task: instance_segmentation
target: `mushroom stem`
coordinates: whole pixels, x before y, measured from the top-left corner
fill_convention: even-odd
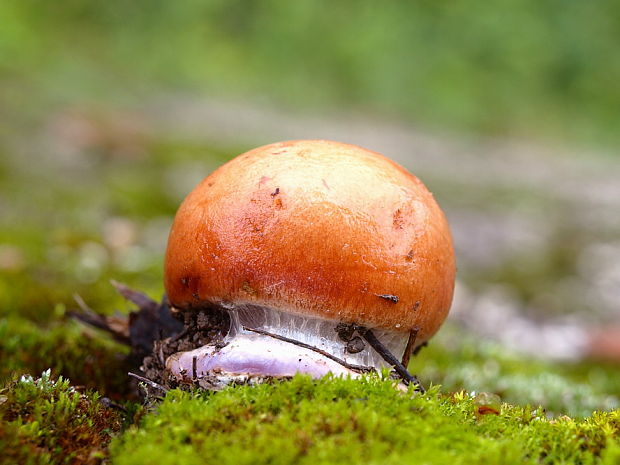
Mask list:
[[[357,326],[356,329],[358,332],[388,364],[392,365],[397,373],[402,377],[404,384],[413,384],[416,388],[414,390],[424,394],[425,389],[417,378],[409,372],[405,366],[380,342],[371,330],[362,326]]]
[[[253,332],[264,335],[286,342],[311,350],[320,354],[338,363],[351,370],[362,372],[370,372],[375,371],[374,368],[360,365],[351,364],[333,355],[328,352],[305,343],[289,338],[262,330],[243,326],[244,330]]]

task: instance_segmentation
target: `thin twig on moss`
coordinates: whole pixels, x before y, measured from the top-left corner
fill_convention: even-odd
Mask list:
[[[165,393],[169,391],[169,389],[149,379],[131,372],[128,372],[128,375],[138,380],[139,381],[144,383],[155,389],[157,389]]]
[[[417,327],[410,331],[407,343],[401,362],[404,367],[408,367],[409,362],[412,355],[417,337],[419,330]]]
[[[362,326],[356,326],[356,329],[361,336],[377,351],[386,362],[393,366],[395,370],[400,376],[406,384],[412,384],[415,386],[415,390],[424,394],[425,390],[417,378],[409,372],[405,366],[381,343],[371,330]]]

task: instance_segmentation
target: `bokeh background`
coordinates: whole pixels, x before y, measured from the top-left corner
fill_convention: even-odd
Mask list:
[[[167,1],[5,0],[0,5],[0,377],[3,381],[20,372],[36,373],[47,368],[114,395],[127,380],[115,374],[118,347],[67,318],[77,294],[99,313],[130,310],[108,283],[114,278],[155,296],[162,295],[162,258],[168,231],[177,206],[194,185],[218,165],[249,148],[273,141],[300,138],[328,138],[360,145],[382,152],[407,167],[427,184],[447,213],[455,238],[459,268],[457,292],[450,323],[414,363],[422,377],[451,389],[496,391],[509,401],[544,405],[553,410],[579,414],[619,406],[619,396],[620,311],[620,4],[609,0],[595,2],[546,0],[504,1],[457,0],[445,2],[295,1]]]

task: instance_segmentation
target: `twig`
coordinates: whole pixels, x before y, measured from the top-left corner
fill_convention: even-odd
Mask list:
[[[154,344],[157,346],[158,354],[158,360],[162,366],[165,365],[165,359],[164,355],[163,346],[164,345],[161,341],[158,341]]]
[[[76,293],[72,296],[79,307],[80,307],[81,313],[76,311],[68,311],[67,314],[72,318],[82,323],[107,332],[110,334],[119,342],[126,345],[132,345],[129,337],[122,332],[110,326],[109,321],[102,315],[96,312],[91,308],[88,305],[80,295]]]
[[[115,280],[111,280],[110,282],[115,289],[126,299],[130,301],[136,305],[140,309],[147,309],[152,312],[156,312],[159,307],[159,304],[141,292],[130,289],[129,287]]]
[[[187,335],[189,331],[189,327],[185,327],[181,332],[176,335],[172,337],[171,336],[170,342],[175,342]]]
[[[399,298],[397,295],[387,294],[375,294],[376,296],[386,300],[390,301],[395,304],[399,302]]]
[[[289,338],[272,333],[263,330],[251,328],[244,326],[242,329],[264,335],[286,342],[311,350],[320,354],[340,364],[349,369],[362,372],[372,372],[376,370],[374,368],[360,365],[351,364],[323,350],[302,342]]]
[[[93,309],[88,306],[84,300],[79,294],[75,293],[74,292],[73,297],[73,298],[80,308],[80,309],[86,313],[96,313]]]
[[[407,343],[401,362],[404,367],[408,367],[411,356],[414,349],[415,344],[419,330],[417,327],[410,331]]]
[[[149,379],[131,372],[128,372],[128,375],[150,386],[155,389],[157,389],[165,393],[168,392],[169,389]]]
[[[417,378],[409,372],[397,358],[380,342],[371,330],[361,326],[357,326],[356,328],[359,333],[377,352],[388,363],[393,366],[395,370],[401,377],[406,384],[412,383],[415,387],[415,390],[424,394],[425,390]]]
[[[127,409],[123,406],[117,403],[106,397],[103,397],[99,399],[99,401],[105,408],[111,408],[127,413]]]

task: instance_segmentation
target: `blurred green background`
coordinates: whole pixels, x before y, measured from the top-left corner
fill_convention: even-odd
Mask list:
[[[163,292],[161,263],[168,229],[178,204],[197,182],[219,164],[256,145],[291,138],[333,138],[379,150],[411,169],[429,186],[446,211],[455,235],[459,265],[459,281],[452,322],[415,368],[427,379],[448,387],[495,391],[516,402],[542,403],[554,409],[580,413],[619,405],[620,377],[613,355],[592,346],[593,333],[620,324],[620,85],[620,4],[612,1],[451,1],[447,2],[291,1],[65,1],[5,0],[0,4],[0,336],[1,379],[50,367],[78,382],[115,394],[126,380],[118,377],[116,347],[65,318],[76,292],[101,313],[128,309],[107,282],[113,277],[158,297]]]
[[[159,92],[180,91],[218,93],[244,97],[263,95],[285,106],[317,109],[345,107],[398,116],[421,125],[442,130],[525,136],[570,143],[585,142],[601,146],[618,144],[620,57],[618,50],[620,31],[620,8],[616,2],[551,1],[495,2],[464,0],[438,3],[397,1],[384,4],[368,1],[196,1],[84,1],[42,2],[34,0],[6,0],[0,7],[0,46],[4,116],[12,120],[10,111],[15,105],[35,111],[44,106],[78,100],[134,103]]]

